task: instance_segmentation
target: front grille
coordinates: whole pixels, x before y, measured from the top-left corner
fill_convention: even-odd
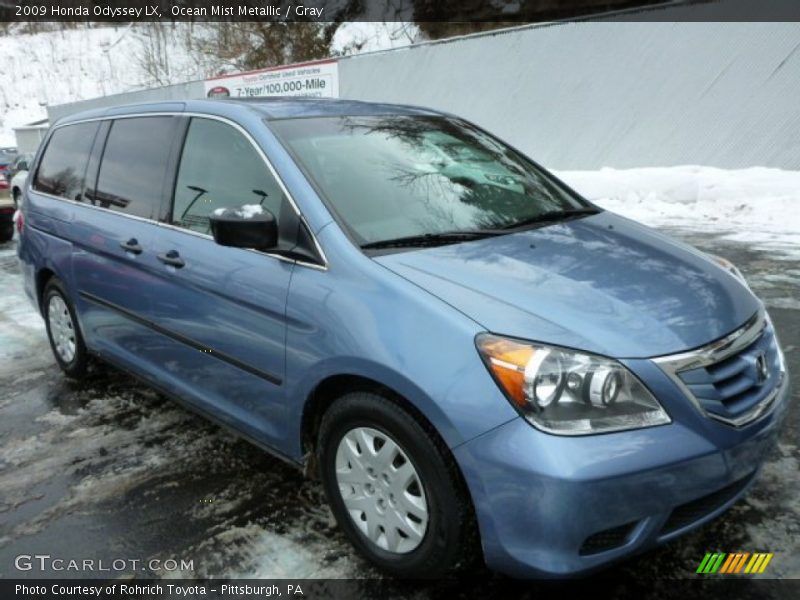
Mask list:
[[[752,474],[708,495],[678,506],[672,512],[662,528],[661,535],[666,535],[692,524],[712,513],[731,500],[745,488],[752,478]]]
[[[626,543],[637,522],[634,522],[600,531],[586,538],[579,551],[580,555],[588,555],[598,553],[618,547]]]
[[[717,362],[688,370],[678,371],[677,375],[707,413],[725,420],[735,420],[751,411],[769,396],[778,384],[780,379],[780,361],[777,341],[772,327],[768,322],[754,340],[737,352]],[[766,379],[759,375],[760,359],[765,361]]]

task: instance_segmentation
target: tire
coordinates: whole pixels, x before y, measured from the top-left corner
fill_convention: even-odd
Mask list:
[[[13,225],[0,225],[0,243],[4,243],[10,241],[13,237],[14,229]]]
[[[61,281],[54,277],[47,282],[42,299],[43,313],[51,349],[58,365],[67,376],[73,379],[82,379],[86,374],[88,362],[88,353],[78,323],[73,306]]]
[[[15,208],[19,208],[19,202],[21,194],[20,190],[19,189],[15,187],[12,192],[12,197],[14,204]]]
[[[388,397],[377,393],[360,391],[346,394],[334,402],[323,416],[319,431],[317,449],[321,477],[328,500],[339,525],[356,548],[363,556],[388,573],[401,577],[425,578],[441,576],[472,564],[479,555],[474,515],[468,495],[457,467],[447,448],[436,435]]]

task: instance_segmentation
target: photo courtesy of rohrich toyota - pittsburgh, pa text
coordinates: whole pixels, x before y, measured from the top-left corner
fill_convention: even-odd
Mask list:
[[[794,600],[800,593],[800,1],[774,0],[0,0],[0,600],[340,600],[533,599],[583,597],[646,600]]]

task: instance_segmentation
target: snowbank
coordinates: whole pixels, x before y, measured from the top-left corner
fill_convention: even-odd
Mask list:
[[[737,170],[729,170],[698,166],[679,166],[620,170],[607,168],[596,171],[560,171],[557,175],[587,198],[608,209],[651,226],[684,228],[696,231],[709,231],[726,238],[778,249],[786,253],[800,254],[800,172],[760,167]]]

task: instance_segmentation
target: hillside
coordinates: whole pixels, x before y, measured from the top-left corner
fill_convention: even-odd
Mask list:
[[[143,88],[197,79],[231,69],[194,55],[187,45],[188,41],[204,33],[205,24],[178,23],[166,25],[157,30],[146,25],[111,27],[86,26],[76,29],[30,34],[10,33],[0,37],[0,146],[15,145],[12,128],[46,117],[46,105],[68,102]],[[333,39],[333,52],[339,54],[350,54],[409,44],[417,33],[416,28],[401,24],[349,23],[340,27]]]

